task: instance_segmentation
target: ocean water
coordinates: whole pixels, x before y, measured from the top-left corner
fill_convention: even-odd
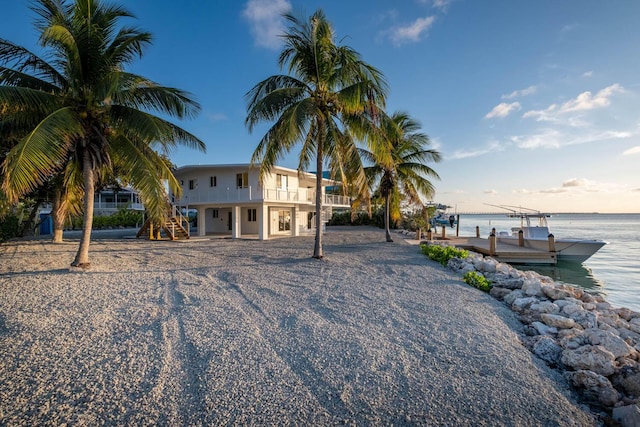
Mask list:
[[[581,265],[573,263],[560,263],[556,266],[517,265],[517,269],[532,270],[551,277],[557,281],[579,286],[583,288],[603,294],[609,303],[617,307],[626,307],[640,312],[640,214],[554,214],[548,220],[551,233],[557,238],[568,237],[606,240],[607,244]],[[494,226],[497,231],[510,231],[511,227],[519,226],[519,218],[509,218],[505,215],[460,215],[460,236],[475,236],[475,227],[479,225],[481,237],[487,237]],[[448,234],[455,234],[455,230],[448,229]]]

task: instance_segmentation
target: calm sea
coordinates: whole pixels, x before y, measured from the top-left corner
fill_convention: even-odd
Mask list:
[[[537,266],[529,265],[516,267],[526,270],[534,270],[551,277],[557,281],[579,286],[603,294],[610,303],[617,307],[626,307],[640,312],[640,214],[555,214],[548,219],[550,230],[556,238],[569,237],[604,240],[609,242],[583,264],[560,263],[556,266]],[[505,215],[460,215],[460,236],[475,236],[475,226],[480,226],[480,237],[487,237],[494,226],[497,231],[507,231],[519,225],[519,219],[509,218]]]

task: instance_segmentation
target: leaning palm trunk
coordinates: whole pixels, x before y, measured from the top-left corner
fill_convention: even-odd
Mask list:
[[[56,188],[54,191],[54,198],[51,213],[53,232],[52,243],[63,243],[63,232],[64,224],[66,213],[66,203],[63,196],[63,188]]]
[[[316,232],[314,252],[313,258],[322,259],[323,257],[322,242],[322,200],[322,178],[323,158],[322,145],[321,141],[318,145],[316,175],[316,198],[315,202],[316,206]]]
[[[390,196],[388,193],[385,197],[385,225],[386,241],[389,242],[393,242],[393,241],[390,234]]]
[[[84,198],[84,206],[83,227],[80,244],[75,259],[71,265],[77,267],[87,268],[90,266],[89,257],[89,249],[92,227],[94,204],[94,191],[95,187],[94,172],[91,166],[91,159],[88,150],[85,150],[83,154],[83,171],[85,191]]]

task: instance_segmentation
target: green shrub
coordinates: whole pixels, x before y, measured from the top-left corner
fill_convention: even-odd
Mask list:
[[[0,220],[0,242],[5,242],[14,237],[18,237],[20,233],[19,220],[17,216],[13,215],[8,215]]]
[[[463,277],[463,281],[469,285],[479,289],[485,292],[489,292],[491,288],[491,282],[486,279],[483,275],[475,271],[470,271],[465,273]]]
[[[438,262],[444,266],[446,266],[449,260],[453,258],[467,258],[468,254],[468,251],[450,246],[431,245],[421,244],[421,252],[427,256],[430,259]]]

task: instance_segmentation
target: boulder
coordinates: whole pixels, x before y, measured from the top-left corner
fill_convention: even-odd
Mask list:
[[[638,315],[638,313],[637,313],[632,310],[622,307],[624,308],[619,308],[615,309],[616,313],[623,319],[628,322]]]
[[[593,346],[587,344],[576,349],[567,348],[563,351],[561,361],[566,365],[578,370],[588,370],[604,376],[612,375],[616,371],[615,356],[605,348],[599,345]]]
[[[554,314],[559,313],[560,309],[557,304],[550,301],[540,301],[532,304],[529,308],[530,310],[535,311],[539,313],[550,313]]]
[[[631,405],[623,406],[613,408],[612,413],[612,418],[619,423],[621,427],[635,427],[640,426],[640,407],[636,404]]]
[[[583,311],[583,309],[582,305],[579,305],[575,303],[570,302],[566,302],[568,303],[564,305],[561,312],[569,316],[570,316],[576,313]]]
[[[523,293],[520,289],[516,289],[509,294],[504,297],[504,301],[509,307],[513,304],[516,299],[521,298],[522,298],[524,294]]]
[[[550,285],[542,285],[542,290],[547,297],[552,300],[558,300],[565,299],[572,296],[572,293],[566,290],[558,288],[554,286]]]
[[[560,329],[570,329],[574,327],[576,323],[573,319],[559,315],[547,313],[541,313],[541,319],[546,325]]]
[[[534,279],[528,279],[524,281],[522,286],[522,290],[526,296],[542,296],[543,294],[541,281]]]
[[[593,346],[601,346],[605,348],[614,355],[615,358],[628,356],[636,352],[634,349],[626,343],[623,339],[612,332],[593,328],[584,330],[584,335]]]
[[[515,299],[511,305],[511,309],[514,311],[518,312],[522,312],[526,309],[532,304],[539,301],[538,300],[538,299],[534,297],[530,296],[531,297],[524,297]]]
[[[595,403],[608,407],[615,405],[619,399],[619,395],[607,378],[594,372],[587,370],[580,370],[573,372],[566,372],[565,376],[571,385],[583,391],[585,398]]]
[[[547,335],[542,335],[538,337],[537,336],[532,347],[532,352],[551,366],[557,366],[561,359],[562,352],[562,348],[556,344],[554,339]]]
[[[532,322],[531,325],[533,327],[537,330],[540,335],[556,335],[558,332],[558,330],[543,323],[539,322],[535,321],[537,322]]]
[[[490,291],[490,295],[499,300],[502,300],[504,297],[512,292],[512,291],[513,290],[502,287],[497,286],[493,286]]]
[[[627,359],[622,367],[610,378],[613,385],[624,392],[625,394],[634,398],[640,398],[640,365],[636,362]]]
[[[572,314],[570,317],[571,318],[584,329],[594,328],[598,326],[597,317],[593,312],[587,311],[583,311]]]
[[[629,328],[632,331],[636,333],[640,334],[640,318],[633,318],[628,322]]]

